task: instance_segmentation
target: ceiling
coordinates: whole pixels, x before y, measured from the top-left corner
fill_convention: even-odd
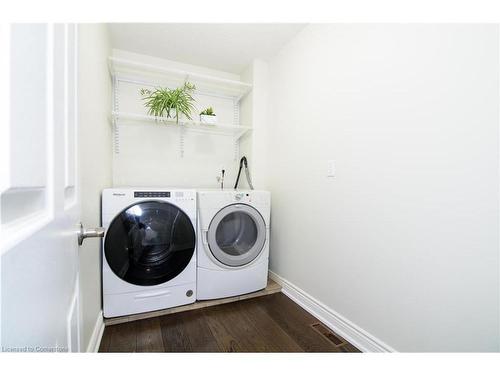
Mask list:
[[[306,25],[304,24],[287,24],[283,23],[271,24],[229,24],[182,24],[166,23],[162,24],[116,23],[109,25],[112,48],[163,58],[238,74],[246,68],[254,58],[268,58],[272,56]]]

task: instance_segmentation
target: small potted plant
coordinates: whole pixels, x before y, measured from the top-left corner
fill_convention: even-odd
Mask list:
[[[186,82],[183,86],[175,89],[163,88],[156,88],[155,90],[143,89],[140,92],[145,102],[145,105],[148,109],[148,114],[157,117],[175,118],[177,124],[179,121],[179,116],[183,115],[190,120],[192,119],[191,114],[194,109],[194,100],[192,93],[195,89],[194,85],[188,82]]]
[[[215,113],[214,112],[212,107],[208,107],[200,113],[200,121],[202,124],[206,124],[213,125],[217,123],[217,117]]]

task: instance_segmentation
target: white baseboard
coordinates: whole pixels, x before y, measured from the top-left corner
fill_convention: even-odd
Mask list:
[[[104,331],[105,325],[104,327],[104,322],[103,318],[102,311],[100,311],[97,318],[95,323],[93,332],[88,345],[87,348],[86,352],[94,352],[94,353],[98,352],[101,341]]]
[[[381,340],[373,336],[344,317],[311,296],[287,280],[269,270],[269,277],[282,286],[282,292],[291,299],[335,332],[344,338],[363,352],[396,352],[396,350],[386,344]]]

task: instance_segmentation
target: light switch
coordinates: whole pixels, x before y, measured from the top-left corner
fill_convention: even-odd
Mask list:
[[[336,169],[335,162],[334,160],[328,160],[328,168],[327,177],[334,177],[336,173]]]

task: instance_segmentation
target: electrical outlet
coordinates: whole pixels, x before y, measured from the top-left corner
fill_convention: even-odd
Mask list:
[[[327,177],[335,177],[336,171],[335,161],[333,160],[328,160],[328,164]]]

